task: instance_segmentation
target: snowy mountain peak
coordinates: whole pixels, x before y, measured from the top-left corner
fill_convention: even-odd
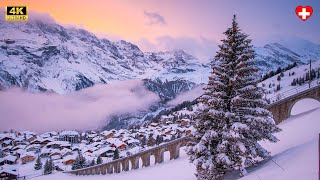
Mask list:
[[[158,78],[171,80],[184,78],[196,82],[199,75],[189,74],[190,78],[181,76],[181,73],[192,72],[200,74],[205,70],[200,63],[193,63],[199,60],[181,50],[180,51],[161,53],[145,53],[140,50],[138,46],[129,42],[122,40],[117,42],[113,42],[103,38],[99,38],[86,30],[74,28],[66,28],[58,24],[52,22],[47,24],[41,21],[32,21],[24,24],[12,23],[8,23],[4,21],[0,21],[0,84],[1,90],[13,86],[20,86],[34,92],[48,90],[63,94],[64,93],[77,90],[101,83],[108,83],[114,80],[139,79],[154,79]]]
[[[211,70],[209,64],[203,64],[195,57],[182,50],[176,50],[164,52],[142,52],[138,46],[129,42],[123,40],[114,42],[104,38],[100,38],[93,34],[85,30],[72,27],[70,28],[64,27],[51,20],[47,23],[41,19],[27,22],[28,23],[10,23],[0,20],[0,89],[5,89],[14,86],[22,87],[34,92],[47,90],[56,92],[62,94],[91,86],[101,83],[108,83],[115,80],[138,79],[151,79],[174,80],[182,79],[196,84],[205,83],[208,75]],[[272,43],[265,46],[255,48],[257,54],[256,59],[257,65],[261,68],[263,72],[295,62],[299,64],[303,64],[309,61],[309,59],[320,59],[320,46],[305,42],[303,43],[309,48],[292,48],[279,43]]]

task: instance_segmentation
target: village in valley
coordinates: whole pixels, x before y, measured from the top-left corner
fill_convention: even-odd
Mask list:
[[[0,132],[0,178],[6,178],[14,179],[19,177],[24,178],[29,178],[49,174],[53,171],[67,171],[109,162],[116,159],[126,157],[168,142],[191,134],[194,130],[191,122],[193,118],[193,111],[190,111],[185,108],[169,115],[162,115],[157,122],[151,122],[141,126],[134,126],[128,129],[97,131],[94,130],[83,132],[73,130],[57,132],[53,131],[40,134],[29,131],[18,132],[13,130],[9,132]],[[83,164],[77,163],[82,157]]]

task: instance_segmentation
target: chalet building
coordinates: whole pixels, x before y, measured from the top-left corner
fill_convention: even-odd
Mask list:
[[[183,128],[184,127],[189,126],[190,122],[190,120],[188,119],[181,119],[180,124]]]
[[[40,157],[45,158],[43,157],[48,157],[50,154],[50,149],[45,148],[41,149],[40,156]]]
[[[115,147],[120,150],[125,150],[127,147],[128,146],[124,143],[121,143],[117,144],[113,144],[110,146]]]
[[[17,145],[26,145],[27,143],[24,139],[24,138],[20,136],[20,137],[15,138],[12,143],[12,144]]]
[[[41,145],[39,144],[33,144],[28,146],[24,149],[28,152],[32,152],[30,151],[39,152],[41,149]]]
[[[60,159],[62,155],[60,151],[58,150],[54,150],[56,151],[52,151],[49,156],[52,158],[55,156],[56,157],[58,157],[58,155]]]
[[[17,150],[12,154],[20,158],[21,155],[26,153],[27,152],[23,149],[19,149]]]
[[[187,129],[185,132],[187,136],[188,135],[192,134],[192,130],[191,129]]]
[[[113,157],[114,153],[114,152],[116,148],[108,146],[103,148],[102,148],[95,152],[95,153],[97,156],[106,157]]]
[[[2,133],[4,134],[0,134],[0,143],[4,142],[5,141],[11,140],[12,142],[13,138],[14,140],[16,136],[14,135],[16,134],[10,133]]]
[[[156,127],[160,125],[157,123],[151,123],[150,126],[152,127]]]
[[[120,140],[116,138],[109,138],[111,139],[107,139],[106,142],[110,144],[111,147],[118,148],[119,150],[123,150],[127,148],[127,144]]]
[[[111,131],[104,131],[100,133],[105,139],[107,139],[112,138],[114,133]]]
[[[130,148],[132,148],[140,145],[140,141],[136,139],[129,139],[131,140],[127,140],[126,142]]]
[[[17,180],[18,178],[18,173],[15,171],[7,169],[0,169],[0,180]]]
[[[52,138],[57,136],[59,134],[57,132],[53,131],[49,132],[47,132],[39,136],[42,138]]]
[[[11,140],[5,140],[7,141],[3,141],[0,143],[2,147],[8,147],[12,148],[12,146],[11,146],[13,141]]]
[[[66,148],[71,149],[71,144],[69,142],[63,141],[54,141],[49,143],[45,146],[48,148],[57,149],[61,149]]]
[[[75,159],[70,159],[68,160],[63,162],[64,165],[72,165],[75,161]]]
[[[17,157],[12,155],[8,155],[3,158],[2,159],[4,160],[4,164],[8,164],[11,165],[16,163],[17,159]]]
[[[32,161],[35,160],[36,156],[34,153],[27,152],[26,154],[21,155],[21,158],[20,156],[22,163],[27,163]]]
[[[64,157],[62,162],[63,162],[64,165],[72,165],[75,161],[76,157],[72,155],[67,155],[69,156]]]
[[[61,141],[67,141],[74,144],[75,143],[79,143],[80,141],[80,134],[76,131],[64,131],[60,133],[58,139]]]
[[[164,134],[166,135],[170,135],[172,132],[172,130],[170,129],[166,129],[168,130],[165,130]]]
[[[25,149],[26,147],[26,145],[18,145],[16,146],[11,149],[12,151],[16,151],[20,149]]]
[[[0,166],[4,165],[5,163],[5,159],[4,158],[0,158]]]

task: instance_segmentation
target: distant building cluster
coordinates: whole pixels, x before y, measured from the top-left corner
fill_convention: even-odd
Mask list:
[[[99,132],[100,131],[91,131],[81,132],[77,131],[47,132],[40,135],[29,131],[17,132],[13,131],[0,133],[0,179],[14,179],[21,177],[28,176],[28,173],[17,173],[23,171],[17,170],[18,167],[22,168],[31,169],[30,166],[34,166],[36,159],[40,158],[43,163],[49,159],[53,161],[56,170],[71,170],[72,166],[75,162],[80,153],[85,158],[87,166],[94,165],[98,160],[98,163],[112,161],[115,155],[115,152],[119,153],[117,158],[128,156],[139,152],[144,149],[148,149],[166,142],[191,134],[194,130],[190,119],[186,118],[175,120],[173,115],[166,116],[164,115],[159,123],[150,123],[147,125],[135,128],[129,129],[112,130]],[[34,170],[41,175],[42,172]]]

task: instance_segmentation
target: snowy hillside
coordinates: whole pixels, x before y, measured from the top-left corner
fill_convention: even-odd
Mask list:
[[[281,73],[276,74],[273,76],[263,81],[258,85],[263,86],[266,92],[267,99],[272,98],[273,100],[278,96],[282,94],[286,94],[288,95],[296,93],[300,91],[309,87],[307,77],[306,77],[310,70],[310,66],[311,65],[307,64],[306,65],[302,65],[298,66],[286,71],[284,71]],[[314,72],[314,79],[312,79],[311,87],[312,86],[313,86],[320,83],[320,61],[315,61],[317,62],[312,62],[312,68]],[[304,78],[304,82],[300,86],[297,82],[295,85],[292,84],[295,78],[296,79],[301,79],[299,78]],[[280,89],[276,88],[280,85]]]
[[[310,64],[300,65],[286,71],[285,70],[281,70],[282,73],[273,73],[273,76],[258,84],[263,87],[266,93],[266,97],[271,103],[283,98],[293,95],[309,88],[308,78],[307,77],[310,70]],[[156,81],[151,81],[145,81],[146,87],[150,90],[157,93],[162,99],[175,99],[177,94],[181,94],[181,92],[187,91],[193,88],[196,84],[188,83],[185,81],[180,80],[176,81],[171,81],[163,83]],[[122,118],[118,118],[117,120],[106,126],[106,129],[110,129],[114,128],[125,127],[131,124],[145,122],[146,118],[156,117],[164,108],[162,106],[155,111],[151,112],[139,113],[140,116],[136,115],[123,116]],[[311,88],[320,83],[320,61],[315,61],[317,62],[312,62],[312,66],[313,78],[311,84]],[[172,115],[181,113],[179,110],[178,112],[172,113]],[[202,92],[201,92],[196,95],[200,96]],[[168,106],[169,109],[175,106]],[[291,84],[296,81],[297,79],[297,83]],[[298,80],[301,82],[299,86]],[[194,99],[189,99],[190,102]],[[300,79],[304,79],[303,81]]]
[[[262,142],[261,143],[265,148],[271,152],[272,159],[261,163],[259,167],[248,168],[249,174],[241,179],[247,180],[266,179],[283,180],[292,179],[317,179],[318,159],[318,134],[320,130],[320,123],[317,118],[320,114],[320,109],[318,108],[291,117],[279,125],[283,131],[275,135],[281,140],[274,144]],[[44,179],[48,180],[53,179],[77,179],[96,180],[108,178],[115,180],[123,180],[127,179],[138,180],[150,180],[150,174],[152,174],[152,179],[157,180],[167,179],[170,180],[195,180],[195,167],[188,162],[188,158],[183,150],[181,149],[182,156],[179,159],[170,161],[166,157],[165,162],[166,163],[154,165],[150,167],[140,169],[127,172],[123,172],[119,174],[84,176],[76,176],[68,174],[58,173],[51,175],[38,177],[39,180]],[[307,103],[309,105],[313,104],[319,107],[319,103],[311,100],[303,100],[297,103],[294,109],[305,109]],[[226,179],[239,179],[238,174],[229,174]]]

